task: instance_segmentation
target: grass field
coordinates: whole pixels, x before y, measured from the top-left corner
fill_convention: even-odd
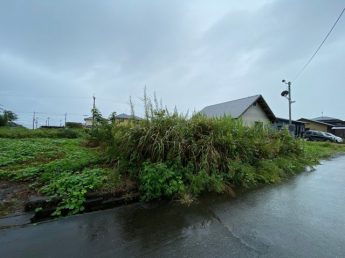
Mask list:
[[[54,178],[59,174],[67,171],[70,172],[80,171],[99,162],[99,157],[96,152],[89,148],[84,147],[80,144],[84,141],[81,139],[53,139],[43,138],[21,139],[6,139],[0,138],[0,179],[23,180],[29,181],[31,180],[35,180],[40,177],[43,181]]]

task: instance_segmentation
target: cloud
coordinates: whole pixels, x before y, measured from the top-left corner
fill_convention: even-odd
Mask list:
[[[98,106],[106,117],[111,111],[130,112],[127,103],[130,94],[138,107],[137,114],[142,115],[139,98],[146,84],[150,96],[155,91],[169,108],[176,106],[182,111],[200,109],[207,105],[262,93],[276,115],[287,117],[287,102],[279,96],[285,86],[280,83],[282,79],[291,80],[306,63],[323,39],[344,7],[342,0],[323,1],[319,0],[313,1],[264,0],[260,1],[100,1],[4,1],[0,3],[0,103],[13,110],[35,110],[54,113],[89,114],[92,104],[92,94],[96,95]],[[336,116],[344,91],[340,84],[345,79],[341,69],[344,65],[344,37],[345,21],[343,17],[313,61],[293,85],[293,98],[297,101],[293,108],[293,118],[316,116],[323,110],[330,116]],[[337,94],[324,94],[325,85]],[[82,122],[83,115],[69,118]]]

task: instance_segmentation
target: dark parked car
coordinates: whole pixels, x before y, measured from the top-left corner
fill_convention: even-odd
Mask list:
[[[306,140],[313,141],[326,141],[330,142],[334,141],[334,138],[331,136],[330,136],[323,132],[311,130],[307,130],[309,131],[306,131],[304,136]]]
[[[325,134],[332,137],[334,142],[341,143],[343,142],[343,139],[342,138],[337,136],[330,133],[327,133]]]

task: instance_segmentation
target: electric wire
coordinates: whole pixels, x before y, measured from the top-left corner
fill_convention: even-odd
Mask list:
[[[302,69],[292,81],[293,83],[305,69],[309,64],[318,52],[324,43],[327,39],[330,34],[336,25],[343,14],[345,10],[345,8],[344,8],[336,21],[329,32],[316,51],[306,64]]]

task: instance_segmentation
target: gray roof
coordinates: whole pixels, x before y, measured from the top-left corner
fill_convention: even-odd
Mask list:
[[[114,117],[119,118],[128,119],[132,119],[132,115],[128,115],[124,113],[117,115]],[[143,119],[137,116],[134,116],[135,120],[141,120]]]
[[[239,99],[218,104],[208,106],[204,108],[200,111],[203,115],[204,114],[209,117],[220,117],[224,115],[224,114],[229,115],[230,115],[234,118],[238,118],[239,117],[253,104],[257,102],[262,108],[263,110],[271,121],[275,121],[276,117],[275,116],[271,110],[262,96],[263,95],[257,95],[249,97],[240,99]]]
[[[329,120],[338,120],[340,119],[325,116],[320,116],[322,117],[313,118],[312,120],[320,121]]]
[[[318,121],[311,119],[301,118],[296,121],[304,120],[310,122],[312,122],[322,124],[328,126],[334,126],[331,124]]]

